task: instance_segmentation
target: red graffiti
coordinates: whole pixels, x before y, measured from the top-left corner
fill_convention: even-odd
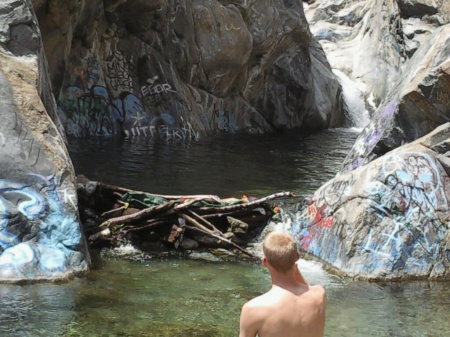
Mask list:
[[[318,210],[314,202],[308,206],[308,212],[312,221],[313,226],[315,225],[322,228],[328,228],[328,229],[332,227],[334,222],[334,218],[332,215],[328,216],[326,211],[327,205],[323,203]]]

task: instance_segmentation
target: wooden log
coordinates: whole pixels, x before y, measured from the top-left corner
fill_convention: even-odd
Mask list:
[[[216,207],[200,207],[195,209],[198,211],[209,211],[209,212],[213,211],[218,213],[221,212],[227,212],[253,208],[256,206],[262,205],[268,201],[282,198],[291,197],[295,197],[294,193],[288,192],[279,192],[257,200],[246,203],[226,206]]]
[[[175,225],[172,225],[171,231],[168,237],[164,239],[168,242],[173,243],[175,248],[179,248],[178,247],[183,239],[184,229]]]
[[[204,201],[213,201],[219,203],[222,201],[217,197],[213,196],[195,196],[197,197],[186,199],[184,199],[182,203],[180,203],[173,208],[176,210],[183,210],[190,207],[193,204],[197,202]]]
[[[207,235],[209,235],[219,240],[221,240],[227,243],[236,248],[247,255],[253,258],[258,258],[257,256],[247,251],[247,250],[236,244],[230,240],[224,237],[219,236],[210,232],[205,231],[197,227],[194,227],[186,225],[186,228],[188,228],[192,230],[196,230],[201,232]]]
[[[114,213],[125,210],[126,208],[125,206],[121,206],[123,207],[114,208],[108,211],[103,212],[101,215],[101,217],[104,217],[108,215],[108,216],[112,214],[116,214]]]
[[[204,218],[193,211],[191,210],[187,210],[192,216],[200,221],[201,221],[205,224],[210,227],[213,232],[219,234],[220,236],[224,236],[224,233],[223,233],[212,224],[212,223],[205,219]]]
[[[169,201],[169,202],[159,205],[143,209],[141,211],[131,214],[117,217],[109,219],[103,222],[100,227],[116,225],[142,220],[158,212],[171,208],[174,203],[173,201]]]
[[[144,223],[146,224],[135,227],[137,226],[127,226],[121,229],[121,236],[124,236],[130,232],[134,231],[138,231],[155,227],[162,225],[166,225],[170,224],[166,221],[162,220],[151,220],[146,222]]]
[[[195,199],[197,198],[208,199],[220,202],[220,198],[216,195],[169,195],[155,194],[126,188],[118,186],[107,184],[100,182],[98,182],[99,186],[103,189],[104,189],[108,190],[112,192],[118,192],[123,194],[128,193],[138,193],[147,194],[151,196],[160,197],[168,200],[189,199]]]
[[[209,229],[202,225],[197,221],[189,216],[181,212],[177,212],[178,215],[195,226],[197,228],[209,234],[214,234],[214,231]]]

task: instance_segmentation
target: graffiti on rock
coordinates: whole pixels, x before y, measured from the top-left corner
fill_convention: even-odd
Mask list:
[[[148,137],[146,136],[154,137],[158,135],[167,139],[178,140],[192,139],[198,137],[197,133],[190,124],[189,122],[185,122],[181,116],[182,127],[180,128],[176,127],[175,120],[172,115],[166,114],[162,114],[157,116],[155,116],[150,122],[142,123],[140,121],[138,125],[134,125],[129,129],[124,130],[126,136],[129,137],[139,136],[144,135],[142,136]]]
[[[10,214],[9,208],[10,200],[15,200],[18,211],[31,220],[39,216],[44,212],[46,204],[45,200],[40,193],[34,190],[31,186],[11,180],[4,179],[0,179],[0,247],[4,249],[8,248],[18,243],[17,240],[17,235],[13,234],[8,231],[8,226]]]
[[[234,118],[234,115],[230,113],[222,108],[218,108],[220,109],[215,110],[215,117],[217,121],[217,125],[219,130],[230,131],[234,131],[238,129],[237,124]]]
[[[58,108],[60,117],[68,135],[80,136],[95,135],[109,135],[117,133],[120,125],[124,120],[124,116],[123,111],[119,108],[123,105],[117,106],[116,103],[110,100],[106,88],[101,86],[93,86],[90,90],[86,91],[79,87],[75,86],[71,86],[66,89],[64,97],[60,97],[60,104]]]
[[[132,93],[123,92],[119,98],[111,100],[105,87],[97,86],[93,86],[88,92],[84,92],[80,87],[71,86],[67,90],[65,97],[60,100],[59,112],[62,122],[66,129],[68,134],[78,137],[92,135],[110,135],[123,133],[128,137],[142,136],[147,137],[151,137],[162,136],[168,139],[192,139],[198,136],[192,125],[181,117],[181,127],[178,127],[174,117],[168,114],[161,114],[154,117],[150,120],[141,100]]]
[[[396,100],[392,100],[383,107],[377,111],[376,115],[372,119],[372,120],[363,131],[356,141],[354,146],[347,156],[343,164],[343,169],[347,171],[352,171],[367,163],[369,154],[370,154],[381,139],[386,129],[388,128],[389,122],[392,118],[397,110],[398,106],[398,102]]]
[[[103,136],[122,134],[128,137],[162,137],[173,140],[198,138],[198,134],[189,122],[184,120],[178,106],[173,110],[178,117],[176,119],[172,114],[164,113],[149,114],[146,110],[143,100],[132,93],[133,83],[131,76],[132,62],[127,62],[124,56],[118,49],[114,48],[110,50],[106,63],[107,71],[105,77],[110,88],[98,84],[101,80],[101,63],[94,57],[88,57],[85,61],[87,71],[76,69],[75,84],[63,89],[60,95],[58,107],[58,113],[68,135],[78,137],[96,135]],[[162,103],[162,96],[176,92],[169,83],[158,83],[159,77],[155,76],[148,79],[146,85],[142,86],[140,93],[145,100],[147,106],[154,107]],[[116,96],[110,93],[114,92]]]
[[[176,91],[172,89],[171,85],[167,83],[161,84],[155,84],[152,80],[149,85],[145,85],[141,87],[141,92],[143,97],[151,95],[160,94],[164,93],[165,94],[172,92],[172,93],[176,93]]]
[[[106,64],[107,70],[106,77],[110,86],[113,90],[122,92],[125,91],[131,92],[133,88],[133,82],[130,74],[133,69],[133,62],[127,63],[123,54],[118,50],[110,50],[108,56],[106,60]]]
[[[316,192],[301,220],[296,222],[299,242],[301,247],[331,263],[342,263],[343,257],[339,254],[351,252],[347,259],[357,254],[366,257],[359,268],[369,272],[376,270],[401,270],[418,274],[425,274],[430,270],[430,266],[440,259],[442,253],[441,244],[445,238],[447,228],[443,219],[439,218],[439,213],[448,208],[449,202],[445,193],[445,186],[440,170],[432,156],[421,152],[404,152],[399,154],[394,153],[384,157],[380,165],[369,169],[362,175],[358,174],[358,184],[353,174],[347,174],[328,183]],[[353,210],[358,216],[347,223],[349,217],[354,217]]]
[[[23,155],[27,163],[31,166],[35,166],[38,162],[40,158],[40,152],[41,150],[40,146],[35,146],[35,140],[34,136],[30,133],[26,124],[21,120],[17,114],[15,114],[15,124],[14,128],[18,135],[15,144],[19,145],[22,151],[22,155]]]
[[[319,227],[331,228],[333,225],[334,218],[331,214],[330,216],[325,212],[327,205],[324,203],[319,207],[318,208],[314,202],[308,206],[308,213],[310,217],[311,220],[312,218],[312,223]]]
[[[177,93],[169,83],[158,83],[160,77],[156,75],[151,78],[147,79],[146,84],[141,87],[141,94],[146,105],[150,107],[157,107],[169,98],[168,94],[173,93]]]
[[[412,250],[416,245],[420,245],[423,254],[422,262],[417,256],[413,259],[415,264],[426,267],[430,264],[426,261],[436,259],[439,253],[439,243],[445,236],[445,226],[437,216],[436,211],[440,205],[448,204],[441,179],[440,173],[433,158],[425,153],[408,153],[401,156],[394,154],[387,157],[383,162],[383,174],[385,178],[383,182],[374,182],[367,184],[366,193],[370,200],[368,212],[378,217],[381,221],[388,216],[394,224],[393,228],[386,227],[387,231],[382,232],[376,241],[369,236],[363,248],[377,254],[390,256],[395,259]]]
[[[78,221],[74,214],[65,214],[63,201],[75,207],[74,195],[63,189],[59,189],[59,179],[54,175],[45,176],[38,174],[30,173],[29,176],[36,177],[37,181],[35,187],[16,181],[5,179],[0,179],[0,277],[33,277],[34,273],[50,275],[51,273],[65,271],[74,251],[79,250],[81,239],[81,234]],[[11,218],[15,213],[19,212],[29,220],[34,222],[38,227],[31,240],[21,242],[20,238],[10,231],[9,224]],[[32,223],[21,226],[32,226]]]

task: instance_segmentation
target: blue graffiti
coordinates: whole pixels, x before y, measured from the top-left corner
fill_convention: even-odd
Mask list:
[[[0,246],[4,249],[9,247],[17,243],[17,236],[8,231],[8,222],[9,214],[7,204],[8,196],[16,195],[20,197],[24,197],[25,199],[20,198],[17,205],[17,209],[26,217],[31,220],[42,214],[45,209],[46,205],[45,199],[43,198],[41,194],[36,191],[30,186],[26,184],[6,179],[1,179],[0,182]]]
[[[82,239],[80,226],[76,214],[66,214],[63,208],[63,201],[58,191],[60,180],[54,175],[44,176],[36,174],[28,174],[39,178],[39,192],[27,184],[5,179],[0,179],[0,277],[23,277],[28,278],[34,275],[51,275],[65,270],[73,257],[75,251],[80,250]],[[33,239],[22,243],[19,238],[8,231],[9,210],[15,203],[16,211],[20,212],[29,220],[38,218],[39,229]]]
[[[77,136],[96,135],[110,135],[120,132],[120,124],[124,122],[124,111],[110,99],[107,89],[105,87],[94,85],[89,91],[85,91],[77,86],[70,86],[64,91],[60,98],[58,110],[61,120],[69,134]]]

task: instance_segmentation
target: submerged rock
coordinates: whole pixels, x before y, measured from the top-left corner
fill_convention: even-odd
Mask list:
[[[315,192],[307,208],[290,225],[298,240],[301,248],[328,263],[333,267],[352,277],[377,280],[389,280],[419,278],[442,279],[450,279],[450,247],[449,243],[450,231],[450,123],[447,123],[426,136],[390,152],[368,164],[352,171],[338,175]]]

